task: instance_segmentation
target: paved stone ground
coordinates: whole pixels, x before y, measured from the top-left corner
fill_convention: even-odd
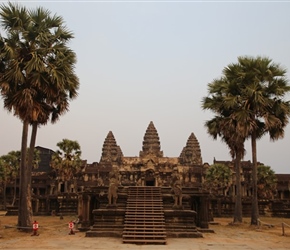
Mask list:
[[[88,249],[109,250],[113,249],[120,250],[160,250],[164,249],[169,250],[195,250],[199,249],[206,250],[204,249],[213,250],[225,250],[256,249],[269,249],[262,245],[261,248],[255,248],[251,247],[246,244],[236,243],[215,243],[197,242],[193,239],[168,239],[167,244],[165,245],[146,245],[124,244],[122,243],[121,239],[111,238],[86,238],[83,240],[68,239],[64,239],[53,241],[47,242],[47,240],[42,241],[40,235],[38,239],[34,238],[33,241],[28,244],[28,241],[23,242],[23,240],[12,240],[3,244],[0,244],[0,249],[12,249],[16,250],[25,249],[43,249]]]
[[[53,249],[62,250],[72,249],[81,250],[86,249],[109,250],[188,250],[266,250],[270,249],[281,250],[290,250],[290,227],[285,228],[286,236],[282,236],[281,221],[290,224],[290,219],[278,218],[269,219],[265,217],[265,221],[276,225],[272,227],[265,226],[257,227],[250,226],[246,218],[246,222],[240,226],[229,226],[230,218],[221,218],[217,219],[220,224],[210,226],[216,233],[204,233],[204,238],[167,238],[167,245],[145,245],[123,244],[121,238],[95,238],[85,237],[85,233],[77,231],[75,235],[69,235],[68,225],[57,218],[47,217],[37,217],[38,221],[41,222],[38,236],[33,237],[26,233],[22,233],[13,228],[4,229],[4,225],[13,225],[16,218],[4,216],[0,220],[2,224],[0,227],[0,235],[3,235],[0,239],[0,249],[7,249],[20,250],[24,249],[35,250],[49,250]],[[65,221],[70,221],[71,218],[66,218]]]

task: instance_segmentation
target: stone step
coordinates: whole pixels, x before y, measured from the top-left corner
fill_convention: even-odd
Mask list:
[[[144,226],[140,227],[139,227],[135,225],[131,226],[133,227],[127,227],[129,226],[124,227],[124,232],[123,230],[124,234],[126,232],[133,232],[131,231],[138,232],[160,232],[165,233],[164,228],[160,226],[160,228],[156,227],[154,229],[150,228],[142,227]]]
[[[142,208],[158,208],[158,207],[163,209],[163,207],[162,203],[155,203],[147,202],[149,203],[143,202],[128,202],[127,205],[127,209],[130,208],[137,208],[137,207],[141,209]]]
[[[152,188],[144,187],[140,189],[137,187],[131,189],[128,195],[127,205],[127,209],[125,215],[124,227],[123,234],[123,243],[139,243],[148,244],[150,243],[155,244],[159,243],[166,244],[165,218],[164,217],[163,202],[161,196],[161,188]],[[142,192],[138,191],[142,190]]]
[[[132,243],[139,244],[137,243],[142,244],[140,243],[145,244],[166,244],[166,239],[125,239],[127,238],[123,239],[123,243]]]
[[[138,222],[142,222],[146,223],[151,222],[162,222],[166,223],[165,222],[164,218],[154,217],[156,218],[153,218],[144,216],[142,217],[135,217],[137,218],[131,217],[126,217],[125,220],[127,222],[134,222],[134,221]]]
[[[137,219],[141,218],[148,219],[153,219],[155,218],[160,219],[160,218],[164,219],[164,215],[158,214],[160,215],[156,214],[150,214],[144,213],[142,214],[126,214],[125,217],[126,219],[135,218],[139,218]]]
[[[143,239],[147,239],[145,238],[149,239],[154,238],[154,239],[159,238],[159,239],[166,238],[166,234],[164,232],[163,234],[157,233],[158,234],[152,233],[147,233],[146,235],[146,232],[142,232],[138,234],[137,232],[133,232],[135,233],[124,234],[123,232],[123,238],[132,239],[137,239],[135,238]]]
[[[138,210],[136,211],[128,211],[124,214],[129,215],[141,215],[145,213],[141,210],[142,211]],[[163,212],[151,210],[152,211],[146,211],[146,215],[153,215],[151,216],[156,215],[164,215],[164,214]]]
[[[137,226],[138,225],[145,227],[152,227],[161,226],[159,227],[165,226],[165,222],[157,222],[151,221],[146,223],[143,221],[139,221],[131,222],[129,221],[124,224],[125,227],[131,225]]]

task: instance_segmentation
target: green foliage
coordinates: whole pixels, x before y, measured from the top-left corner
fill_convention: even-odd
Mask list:
[[[3,203],[5,209],[6,207],[6,187],[8,183],[14,181],[15,187],[16,183],[16,180],[19,174],[20,153],[19,151],[12,151],[5,155],[1,156],[0,159],[0,183],[2,187],[3,193]],[[14,198],[12,204],[14,204],[15,199],[16,191],[14,191]]]
[[[79,82],[74,70],[76,59],[75,53],[67,46],[68,42],[73,38],[72,32],[68,31],[64,25],[62,17],[56,15],[52,16],[50,11],[40,7],[33,9],[28,9],[17,4],[11,3],[1,5],[0,10],[1,26],[6,32],[6,37],[0,35],[0,42],[1,46],[0,55],[0,86],[5,108],[12,112],[22,120],[44,124],[47,122],[50,115],[53,122],[57,120],[59,116],[68,110],[68,100],[77,96],[77,90],[79,86]]]
[[[227,166],[223,164],[213,164],[207,169],[205,179],[205,187],[212,193],[218,194],[220,190],[222,190],[230,185],[232,177],[232,173],[231,169]]]
[[[270,166],[260,165],[259,165],[257,170],[258,170],[257,174],[258,192],[258,197],[261,198],[269,198],[267,199],[273,198],[277,191],[277,178],[274,171],[272,170]]]
[[[1,156],[0,158],[0,162],[1,180],[6,182],[6,181],[14,179],[19,175],[19,171],[20,155],[20,151],[12,151],[5,155]]]
[[[3,159],[0,158],[0,183],[2,183],[6,181],[8,175],[7,171],[7,167],[6,169]]]
[[[19,151],[10,151],[9,153],[0,157],[0,182],[5,176],[6,180],[10,180],[14,179],[19,176],[20,160],[21,156],[21,152]],[[34,151],[33,168],[35,169],[37,168],[40,161],[40,154],[39,150],[35,149]]]
[[[54,122],[69,109],[69,100],[74,99],[77,95],[77,91],[79,87],[79,80],[75,73],[76,55],[67,45],[73,37],[73,33],[67,30],[62,17],[55,15],[51,15],[50,11],[40,7],[33,9],[28,9],[17,4],[9,2],[0,6],[0,24],[4,30],[7,36],[0,36],[0,89],[5,108],[19,118],[23,123],[21,150],[20,185],[18,226],[28,227],[32,222],[31,199],[31,194],[30,190],[33,152],[35,145],[36,134],[38,125],[44,125],[50,120]],[[27,156],[26,152],[27,148],[28,128],[29,123],[33,125],[30,144],[31,150],[28,157],[28,164],[26,161]]]
[[[208,89],[209,95],[202,100],[202,108],[213,111],[217,116],[206,124],[209,133],[215,140],[219,135],[225,141],[230,148],[232,156],[239,158],[243,158],[243,144],[246,138],[251,138],[253,167],[252,171],[253,179],[253,195],[251,224],[258,225],[257,172],[257,150],[256,141],[266,134],[270,134],[270,139],[277,140],[284,137],[284,130],[289,121],[290,113],[290,101],[284,99],[290,91],[290,87],[286,75],[286,70],[266,57],[239,57],[237,63],[230,64],[224,68],[222,77],[208,84]],[[224,122],[227,120],[231,122]]]
[[[61,177],[66,180],[72,179],[76,173],[77,174],[81,169],[82,164],[81,155],[81,148],[78,142],[66,139],[61,140],[63,141],[57,143],[57,146],[60,148],[52,155],[51,166],[57,173]]]
[[[238,57],[238,63],[231,64],[224,68],[222,77],[208,84],[208,89],[209,95],[202,100],[202,107],[212,111],[216,114],[215,118],[205,124],[208,129],[208,133],[216,139],[219,136],[226,141],[230,148],[233,149],[228,142],[230,138],[226,131],[229,131],[233,138],[239,138],[241,142],[255,133],[256,138],[260,138],[264,133],[269,132],[271,139],[275,140],[283,137],[284,133],[284,128],[288,122],[290,114],[290,105],[289,101],[285,101],[284,98],[290,90],[286,76],[286,70],[282,69],[278,64],[273,63],[270,59],[261,57]],[[225,119],[227,119],[227,123],[225,126]]]

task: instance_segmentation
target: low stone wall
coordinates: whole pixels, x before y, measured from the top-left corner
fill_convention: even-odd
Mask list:
[[[290,218],[290,201],[288,200],[280,201],[282,200],[259,200],[259,215],[263,216],[267,216],[280,217]],[[209,220],[213,220],[214,217],[232,217],[234,213],[234,209],[235,205],[234,201],[228,199],[219,198],[215,199],[210,199],[210,210],[209,212],[210,216]],[[251,215],[252,203],[250,199],[242,201],[243,217],[250,217]]]

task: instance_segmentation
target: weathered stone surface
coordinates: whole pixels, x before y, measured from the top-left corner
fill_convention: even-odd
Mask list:
[[[158,134],[156,129],[152,121],[151,121],[145,133],[143,143],[142,151],[140,151],[140,157],[149,157],[147,156],[163,157],[163,153],[160,149],[160,143]]]
[[[109,132],[104,142],[102,150],[102,155],[100,161],[100,163],[121,163],[122,158],[123,154],[120,147],[117,144],[114,136],[111,130]]]
[[[179,161],[182,165],[191,164],[201,165],[202,164],[202,160],[200,146],[198,141],[193,132],[191,134],[188,139],[186,145],[183,149],[179,157]]]

